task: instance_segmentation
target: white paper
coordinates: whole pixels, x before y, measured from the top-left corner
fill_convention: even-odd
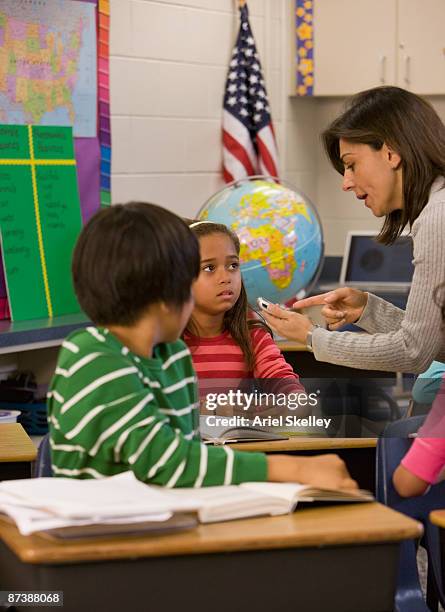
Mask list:
[[[6,481],[0,482],[0,494],[5,492],[16,505],[25,505],[30,508],[40,509],[64,518],[88,518],[92,516],[109,517],[127,517],[135,515],[163,513],[172,511],[170,498],[165,495],[162,488],[150,486],[138,481],[132,472],[126,472],[118,475],[102,479],[94,479],[82,480],[66,478],[38,478]],[[186,500],[178,501],[175,511],[184,511],[196,508]]]

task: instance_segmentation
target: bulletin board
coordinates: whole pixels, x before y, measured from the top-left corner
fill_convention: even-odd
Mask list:
[[[70,114],[69,104],[54,104],[66,97],[75,60],[89,67],[82,72],[82,80],[94,80],[94,90],[90,83],[76,82],[78,92],[76,100],[72,89],[72,103],[78,105],[89,105],[88,119],[80,128],[74,122],[74,157],[76,165],[81,208],[81,221],[83,225],[102,206],[108,206],[111,202],[111,146],[109,80],[109,37],[110,17],[109,0],[5,0],[0,6],[0,124],[18,123],[51,125],[60,119],[60,125],[69,124],[63,113]],[[2,264],[0,268],[0,318],[9,316]],[[75,28],[69,33],[70,39],[66,41],[66,23],[70,17],[70,12],[81,17],[78,35]],[[49,28],[42,17],[53,8],[54,23]],[[79,45],[86,40],[80,38],[81,32],[89,28],[88,45]],[[50,87],[45,86],[45,69],[52,70]],[[57,30],[57,17],[61,23],[61,35]],[[94,91],[94,100],[88,99],[90,92]],[[43,54],[48,48],[48,58]],[[48,113],[55,108],[58,112]],[[32,46],[38,47],[38,54]],[[90,35],[94,28],[94,38]]]

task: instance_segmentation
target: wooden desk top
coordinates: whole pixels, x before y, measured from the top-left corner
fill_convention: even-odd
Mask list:
[[[21,536],[15,526],[0,517],[0,537],[11,550],[25,563],[40,564],[50,563],[61,564],[114,559],[216,553],[233,551],[330,546],[386,542],[392,542],[419,537],[423,531],[421,524],[378,503],[361,503],[355,504],[303,509],[293,514],[275,517],[263,517],[204,525],[185,532],[154,537],[144,536],[59,543],[37,535]]]
[[[37,451],[35,446],[21,425],[17,423],[0,424],[0,462],[30,462],[36,460]]]
[[[377,444],[377,438],[322,438],[299,436],[294,436],[286,440],[280,440],[264,442],[246,442],[230,444],[229,446],[234,449],[244,451],[271,452],[299,451],[312,450],[332,450],[333,452],[340,449],[359,448],[375,448]]]
[[[443,510],[436,510],[431,512],[429,516],[431,522],[441,528],[445,528],[445,509]]]
[[[309,350],[306,345],[293,341],[289,340],[277,340],[276,343],[278,347],[281,351],[304,351],[309,352]]]

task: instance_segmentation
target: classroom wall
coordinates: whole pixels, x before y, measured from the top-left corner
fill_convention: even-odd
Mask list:
[[[205,201],[223,185],[221,177],[221,120],[223,92],[228,63],[237,31],[238,19],[235,0],[111,0],[111,98],[113,153],[112,176],[112,198],[114,203],[137,199],[156,202],[184,216],[194,216]],[[322,220],[327,255],[342,255],[347,230],[379,229],[381,223],[352,194],[341,192],[341,178],[328,164],[319,139],[320,132],[342,110],[344,98],[320,98],[304,99],[289,96],[293,59],[291,55],[293,0],[248,0],[252,25],[264,71],[280,153],[281,175],[309,196],[317,206]],[[445,96],[430,99],[444,120],[445,116]]]
[[[237,31],[238,17],[234,0],[111,0],[111,96],[113,155],[112,191],[113,203],[138,198],[157,202],[183,215],[193,216],[208,197],[223,185],[221,178],[221,118],[223,93],[228,64]],[[264,70],[280,148],[284,146],[283,118],[282,26],[283,8],[288,0],[249,0],[251,22]]]

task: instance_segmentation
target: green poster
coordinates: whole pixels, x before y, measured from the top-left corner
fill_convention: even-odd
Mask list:
[[[5,274],[12,320],[21,320],[50,317],[81,312],[72,287],[71,259],[74,246],[82,226],[72,132],[69,127],[0,125],[0,228]]]

